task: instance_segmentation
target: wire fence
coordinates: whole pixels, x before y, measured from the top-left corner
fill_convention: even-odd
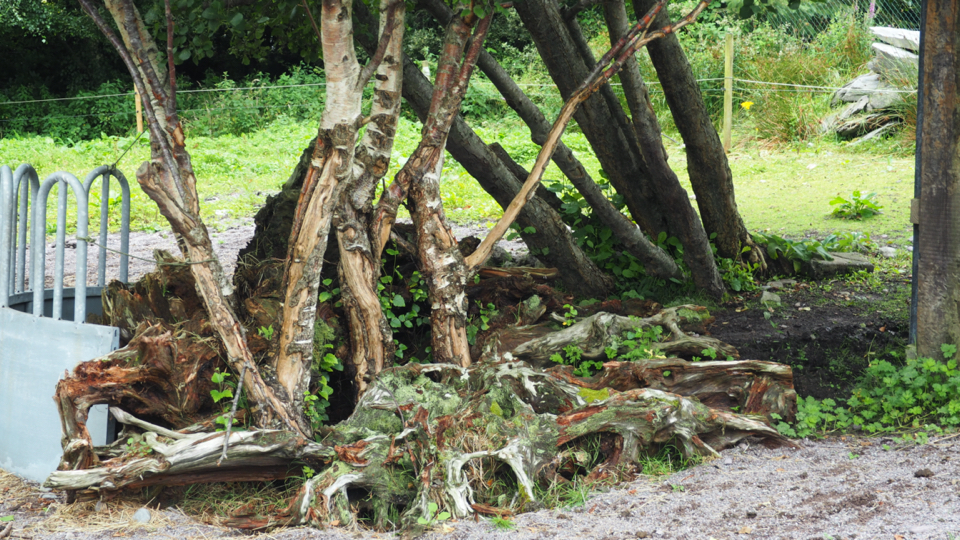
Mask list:
[[[861,14],[870,20],[872,26],[886,26],[919,31],[921,17],[919,0],[830,0],[801,2],[798,9],[788,8],[786,0],[775,0],[772,4],[774,9],[758,16],[776,26],[786,26],[799,34],[810,36],[825,31],[835,19],[853,12]]]

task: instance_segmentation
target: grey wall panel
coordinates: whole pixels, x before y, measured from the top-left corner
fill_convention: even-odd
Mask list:
[[[0,468],[34,481],[42,481],[57,467],[61,454],[61,430],[59,416],[53,398],[56,384],[66,370],[70,370],[80,363],[109,353],[119,347],[119,332],[118,328],[40,318],[8,308],[0,308]],[[92,418],[92,434],[102,441],[104,436],[96,433],[105,429],[106,420],[104,410],[91,413],[101,418]]]

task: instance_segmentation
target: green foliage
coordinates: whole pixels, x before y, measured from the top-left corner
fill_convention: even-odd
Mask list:
[[[262,337],[268,341],[272,340],[274,332],[273,326],[271,325],[265,327],[260,327],[257,329],[258,335]]]
[[[214,421],[221,426],[217,431],[222,431],[226,426],[231,408],[232,401],[234,397],[234,391],[237,387],[237,383],[230,379],[233,375],[228,372],[222,372],[217,368],[211,378],[211,382],[217,387],[210,390],[210,394],[216,404],[220,405],[223,413]],[[235,426],[239,421],[235,418],[232,418],[232,422]]]
[[[586,388],[580,388],[577,394],[581,397],[589,404],[595,401],[602,401],[608,399],[610,395],[609,393],[609,389],[605,388],[598,390],[594,390]]]
[[[125,445],[127,454],[135,456],[145,457],[152,453],[153,451],[148,442],[139,435],[135,435],[128,438]]]
[[[656,349],[651,344],[661,341],[664,329],[660,326],[653,326],[648,328],[625,331],[620,340],[616,340],[604,349],[608,358],[623,361],[630,361],[646,359],[656,357]],[[620,350],[626,350],[621,355]]]
[[[886,360],[873,361],[866,369],[862,380],[845,402],[846,407],[840,406],[832,399],[817,400],[809,396],[805,399],[798,398],[797,422],[792,426],[781,421],[777,426],[782,434],[792,437],[804,437],[822,432],[848,429],[856,425],[868,433],[890,432],[904,430],[920,430],[912,439],[925,438],[928,431],[938,431],[945,427],[960,428],[960,372],[956,358],[956,346],[945,344],[941,348],[946,361],[940,362],[930,358],[910,359],[898,366]]]
[[[830,205],[834,206],[832,213],[835,216],[844,219],[854,219],[858,220],[871,217],[880,213],[882,205],[877,204],[875,191],[862,196],[860,190],[854,190],[849,200],[839,196],[836,197],[830,201]]]
[[[438,523],[448,520],[452,515],[448,512],[444,511],[438,513],[439,506],[434,502],[430,502],[428,505],[428,509],[426,515],[422,516],[417,519],[418,524],[428,527],[432,527]]]
[[[329,420],[326,411],[330,404],[330,398],[333,393],[333,389],[329,384],[331,373],[335,371],[343,371],[344,367],[340,360],[331,352],[335,347],[333,341],[337,338],[334,330],[322,320],[318,319],[315,324],[313,350],[313,359],[311,375],[311,391],[304,392],[304,413],[315,431]],[[325,280],[326,286],[330,286],[330,280]]]
[[[490,522],[495,529],[503,531],[510,531],[516,529],[516,524],[511,520],[507,518],[499,516],[493,516],[490,518]]]
[[[470,319],[466,327],[468,341],[470,345],[474,345],[476,341],[476,337],[479,332],[489,330],[489,321],[499,313],[493,304],[489,302],[485,308],[478,302],[480,309],[478,315]]]
[[[583,350],[574,345],[569,345],[563,348],[563,354],[557,353],[550,356],[551,361],[561,364],[574,366],[573,374],[580,377],[589,377],[602,369],[602,361],[598,360],[582,359]]]

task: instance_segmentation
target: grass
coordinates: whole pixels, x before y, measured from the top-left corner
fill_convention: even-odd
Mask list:
[[[826,140],[791,145],[765,146],[741,131],[734,138],[739,141],[730,155],[738,206],[748,228],[790,237],[821,236],[834,231],[867,231],[878,241],[902,243],[910,237],[909,204],[913,192],[914,160],[887,145],[853,150]],[[249,135],[210,137],[188,133],[188,147],[193,157],[204,218],[213,228],[228,228],[253,215],[269,194],[276,192],[292,170],[300,154],[315,133],[315,127],[307,122],[280,121]],[[0,140],[0,162],[14,168],[25,161],[34,165],[42,178],[57,170],[67,170],[81,178],[94,167],[116,161],[134,138],[108,137],[66,146],[45,136]],[[450,157],[445,164],[443,192],[446,214],[453,222],[464,223],[497,219],[501,207]],[[141,138],[117,165],[133,184],[133,230],[166,230],[167,224],[146,195],[135,186],[135,169],[150,156],[147,141]],[[515,117],[507,116],[502,122],[481,124],[476,130],[486,143],[499,142],[525,167],[531,166],[538,150]],[[863,192],[876,191],[884,213],[861,222],[832,218],[829,200],[838,195],[848,196],[855,188]],[[396,173],[415,148],[419,137],[419,124],[404,119],[400,124],[389,177]],[[563,137],[594,177],[600,179],[600,167],[584,136],[574,127]],[[681,147],[667,140],[671,164],[691,193],[685,174],[686,158]],[[563,178],[554,165],[548,169],[544,179]],[[97,222],[98,206],[91,204],[91,223]]]

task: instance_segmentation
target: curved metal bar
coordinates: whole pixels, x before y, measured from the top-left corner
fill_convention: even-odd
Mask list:
[[[0,168],[0,307],[7,307],[9,300],[11,280],[10,271],[12,267],[10,258],[13,251],[12,239],[13,208],[13,181],[11,169],[5,165]]]
[[[18,194],[17,199],[19,208],[18,217],[18,223],[14,223],[14,235],[16,239],[16,272],[14,280],[14,293],[23,293],[26,289],[27,270],[26,265],[26,253],[29,206],[30,202],[36,201],[37,194],[40,186],[38,174],[32,165],[26,163],[19,166],[13,174],[14,193]]]
[[[106,286],[106,256],[108,236],[109,216],[109,185],[111,176],[117,179],[121,188],[121,224],[120,265],[119,280],[124,283],[128,280],[129,250],[130,196],[129,184],[123,174],[113,166],[100,166],[89,173],[84,181],[84,188],[88,196],[93,184],[99,176],[103,179],[101,192],[98,269],[98,286]]]
[[[46,178],[40,187],[37,197],[34,202],[32,217],[31,265],[33,273],[31,279],[34,295],[34,315],[43,316],[43,306],[45,262],[44,255],[46,211],[46,201],[53,186],[59,183],[66,184],[61,186],[60,206],[65,211],[67,185],[72,189],[77,201],[77,217],[76,272],[74,321],[80,323],[85,321],[87,251],[88,219],[87,193],[80,181],[72,174],[60,171],[52,174]],[[55,280],[59,280],[60,286],[54,289],[54,318],[58,319],[62,318],[62,272],[59,278],[55,276]],[[58,218],[58,255],[59,265],[62,271],[62,259],[63,239],[65,235],[65,228]]]

